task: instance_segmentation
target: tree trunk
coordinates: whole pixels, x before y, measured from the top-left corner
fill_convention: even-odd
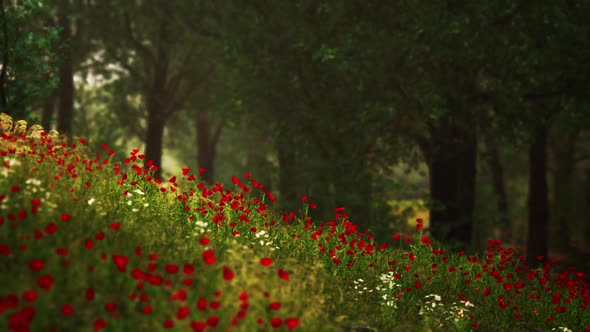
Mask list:
[[[552,207],[553,215],[551,226],[550,239],[550,243],[557,246],[558,249],[565,251],[571,250],[569,227],[570,213],[573,207],[571,205],[571,195],[573,184],[575,145],[579,130],[565,133],[560,132],[553,145],[554,168],[553,175],[553,203]]]
[[[456,159],[450,156],[446,157],[441,156],[430,161],[428,165],[430,182],[430,194],[434,204],[430,209],[430,230],[433,237],[440,241],[446,242],[451,239],[450,233],[452,233],[451,226],[458,219],[457,204],[457,198],[456,196],[458,183],[456,171]]]
[[[72,131],[72,123],[74,103],[74,83],[73,76],[72,53],[70,45],[65,45],[71,38],[71,33],[70,22],[65,14],[61,14],[58,19],[60,27],[62,28],[62,36],[63,62],[59,69],[60,82],[59,91],[59,99],[58,122],[57,127],[60,134],[66,134],[71,135]]]
[[[221,131],[221,126],[220,124],[213,133],[211,121],[207,112],[197,112],[195,119],[195,123],[197,134],[197,140],[198,154],[197,159],[199,168],[205,168],[206,171],[201,175],[204,181],[209,184],[213,184],[214,174],[214,164],[217,144]]]
[[[246,170],[252,173],[255,178],[264,185],[264,191],[273,191],[272,175],[274,166],[267,159],[267,155],[268,151],[265,145],[268,144],[267,137],[266,135],[262,135],[259,131],[251,129],[250,124],[252,120],[250,115],[243,115],[241,119],[243,130],[249,132],[250,136],[247,142],[247,153]],[[268,205],[273,207],[273,202],[267,200]]]
[[[52,127],[53,123],[52,119],[54,115],[56,100],[57,95],[59,91],[56,90],[46,97],[45,102],[43,103],[41,120],[41,124],[45,131],[48,132],[52,129],[58,129]]]
[[[147,129],[145,141],[146,145],[145,159],[147,163],[150,159],[157,166],[157,170],[154,177],[161,178],[162,172],[162,166],[161,162],[162,160],[163,138],[165,123],[165,119],[163,118],[161,109],[155,107],[158,105],[153,103],[148,103],[148,110]]]
[[[493,190],[496,197],[496,203],[499,216],[499,220],[497,225],[494,225],[494,228],[499,230],[498,234],[504,242],[510,243],[512,239],[511,223],[508,217],[508,209],[507,196],[504,181],[504,171],[500,160],[499,151],[496,143],[491,137],[487,143],[488,156],[487,161],[491,173]]]
[[[430,192],[432,203],[430,210],[430,231],[434,238],[453,247],[462,248],[470,247],[472,243],[473,217],[475,190],[476,156],[476,136],[469,133],[443,120],[436,126],[432,126],[430,140],[420,145],[427,159],[430,181]]]
[[[162,167],[163,141],[164,131],[166,124],[167,107],[170,107],[170,101],[165,98],[167,94],[165,89],[167,77],[167,63],[164,56],[161,57],[165,60],[160,61],[153,66],[153,78],[150,89],[146,90],[146,96],[147,100],[146,104],[148,113],[146,139],[145,138],[146,150],[146,162],[152,160],[157,169],[154,174],[158,178],[162,177]]]
[[[547,165],[546,143],[548,132],[547,128],[541,128],[536,132],[533,143],[531,144],[529,152],[529,178],[528,211],[529,216],[528,227],[527,256],[526,264],[530,266],[535,266],[539,265],[538,256],[542,256],[546,260],[548,252],[548,216],[549,218],[547,179],[546,177]]]
[[[473,221],[473,217],[475,206],[475,196],[477,157],[477,138],[475,133],[468,133],[465,131],[460,131],[459,136],[462,140],[459,145],[459,153],[456,170],[457,174],[457,201],[458,225],[452,229],[451,238],[464,245],[468,246],[472,246]]]
[[[295,161],[296,163],[295,153],[290,140],[287,134],[284,130],[280,130],[278,137],[278,145],[279,179],[280,203],[281,208],[286,212],[295,212],[295,210],[298,206],[296,180]]]

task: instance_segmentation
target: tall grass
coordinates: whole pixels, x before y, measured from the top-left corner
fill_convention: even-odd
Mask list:
[[[303,196],[301,212],[281,215],[267,207],[276,197],[248,175],[232,178],[234,188],[199,183],[199,173],[183,168],[182,173],[163,181],[152,177],[155,167],[136,149],[121,164],[113,163],[113,153],[105,144],[102,151],[86,151],[84,139],[68,145],[44,135],[37,139],[4,134],[0,140],[0,151],[3,161],[0,183],[0,328],[12,331],[156,331],[160,330],[195,331],[353,331],[473,331],[590,331],[588,277],[572,268],[559,274],[552,270],[550,261],[537,270],[529,269],[511,248],[503,249],[498,241],[490,240],[488,251],[482,254],[450,253],[432,242],[418,219],[414,238],[392,234],[392,245],[375,243],[368,232],[360,233],[342,208],[336,208],[333,220],[316,221],[306,216],[315,203]]]

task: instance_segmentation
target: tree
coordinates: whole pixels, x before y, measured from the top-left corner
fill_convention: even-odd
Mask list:
[[[63,58],[59,70],[60,83],[59,90],[59,110],[57,120],[57,129],[60,133],[72,135],[72,120],[74,108],[74,69],[72,55],[73,51],[70,43],[72,39],[71,22],[66,13],[59,13],[58,21],[61,31],[60,41],[61,45]]]
[[[374,158],[377,139],[381,138],[387,125],[383,120],[387,108],[371,97],[379,97],[371,73],[363,72],[366,63],[354,63],[358,37],[355,33],[354,8],[328,1],[293,1],[265,5],[259,2],[233,3],[231,18],[224,26],[232,64],[238,68],[244,83],[239,90],[246,109],[258,119],[264,119],[274,144],[278,162],[280,203],[286,211],[297,209],[299,195],[311,196],[320,208],[312,212],[326,218],[333,218],[333,207],[345,205],[348,216],[363,228],[377,230],[385,225],[378,216],[372,214],[374,206],[383,203],[374,199],[372,166],[379,158]]]
[[[40,26],[30,23],[43,16],[46,10],[42,1],[23,0],[19,1],[9,1],[1,0],[0,5],[0,59],[1,63],[0,76],[0,111],[10,114],[15,118],[26,119],[31,118],[31,107],[43,99],[56,86],[58,81],[56,73],[58,58],[52,47],[53,43],[57,40],[59,33],[59,28],[50,26]]]
[[[496,3],[451,1],[443,5],[428,7],[418,20],[415,30],[405,31],[409,36],[417,36],[406,45],[417,53],[410,52],[408,67],[422,74],[425,80],[409,87],[406,81],[397,84],[399,92],[410,102],[414,98],[418,109],[428,116],[434,116],[434,121],[421,121],[427,125],[429,135],[416,135],[430,165],[431,195],[445,207],[440,214],[432,210],[433,234],[440,233],[435,228],[449,224],[450,219],[460,223],[451,227],[449,239],[465,243],[469,237],[469,228],[461,226],[461,220],[469,221],[472,207],[470,197],[476,142],[474,134],[492,135],[503,139],[519,138],[513,141],[530,143],[530,178],[529,219],[529,259],[547,255],[547,214],[545,150],[542,146],[547,140],[547,131],[556,114],[566,111],[573,115],[584,111],[580,108],[563,108],[570,101],[585,98],[580,92],[588,81],[580,72],[588,72],[585,47],[587,41],[579,37],[588,33],[588,26],[581,13],[588,13],[587,5],[568,3],[533,6],[526,2],[511,2],[509,6],[500,6]]]
[[[432,199],[431,212],[431,233],[439,240],[462,247],[470,246],[472,234],[478,137],[494,136],[499,141],[530,142],[542,125],[537,112],[530,104],[541,97],[545,102],[554,103],[553,97],[564,96],[564,86],[574,87],[578,96],[585,80],[573,71],[574,63],[583,61],[585,52],[566,46],[572,58],[565,61],[555,61],[568,34],[582,36],[587,34],[576,32],[582,16],[570,20],[565,17],[573,12],[568,6],[582,6],[577,4],[550,4],[533,8],[528,2],[448,1],[416,5],[400,1],[383,7],[377,0],[358,3],[301,0],[287,3],[268,4],[257,1],[238,4],[227,32],[236,62],[251,85],[243,98],[259,108],[261,116],[271,120],[282,139],[275,139],[284,170],[282,190],[298,190],[286,182],[297,176],[297,185],[307,191],[315,186],[328,204],[351,203],[352,199],[336,199],[356,190],[364,199],[352,210],[362,211],[354,217],[365,215],[372,198],[371,164],[376,164],[371,152],[387,152],[390,161],[403,150],[393,144],[397,133],[387,133],[390,124],[418,143],[428,164]],[[565,24],[556,27],[542,20],[547,16]],[[543,49],[545,41],[552,46],[547,50]],[[360,175],[352,181],[350,174]],[[239,34],[247,28],[249,34]],[[569,84],[564,85],[564,73]],[[353,183],[365,186],[357,189]],[[297,157],[288,158],[287,152]]]
[[[204,181],[209,184],[213,184],[214,174],[214,164],[216,153],[216,149],[221,133],[223,127],[223,123],[220,123],[214,127],[211,123],[211,120],[207,112],[200,111],[196,113],[195,120],[195,124],[197,135],[196,144],[197,142],[198,160],[198,166],[206,170],[202,177]]]
[[[508,201],[505,185],[504,167],[500,158],[500,151],[495,139],[491,137],[486,139],[486,158],[491,177],[491,183],[496,199],[496,204],[499,217],[496,227],[499,230],[500,238],[506,242],[511,243],[512,239],[511,223],[508,216],[509,212]]]
[[[477,135],[482,127],[480,98],[482,86],[481,74],[488,70],[486,63],[497,54],[488,50],[490,41],[479,38],[481,31],[494,24],[496,12],[490,10],[480,3],[464,3],[460,2],[434,3],[417,8],[409,4],[391,5],[385,11],[376,6],[358,9],[368,31],[373,32],[373,44],[390,46],[374,49],[377,58],[392,59],[378,68],[387,75],[380,82],[391,89],[384,94],[399,111],[390,120],[407,129],[406,133],[418,143],[427,162],[429,171],[431,202],[430,213],[430,230],[435,239],[465,248],[471,244],[475,188]],[[388,19],[395,15],[395,20]]]
[[[529,176],[529,217],[527,251],[527,265],[539,265],[538,257],[547,257],[549,246],[548,240],[549,220],[549,204],[547,184],[547,144],[550,128],[564,118],[575,119],[581,123],[588,123],[587,111],[581,106],[589,99],[583,91],[588,83],[587,75],[581,74],[590,70],[586,61],[588,40],[579,36],[590,33],[590,26],[582,13],[590,12],[589,4],[575,3],[552,3],[541,6],[529,6],[513,22],[514,28],[526,33],[511,36],[515,43],[512,60],[506,67],[512,78],[506,81],[520,97],[525,111],[512,115],[512,122],[525,124],[530,143],[529,154],[530,171]]]
[[[216,55],[210,53],[211,38],[216,38],[209,15],[212,9],[204,2],[189,2],[177,0],[153,3],[118,1],[103,1],[93,4],[93,21],[102,27],[102,44],[105,49],[104,63],[114,61],[126,70],[134,84],[130,93],[140,93],[146,111],[144,136],[146,147],[146,159],[157,166],[156,176],[161,177],[161,162],[163,147],[164,129],[169,118],[183,107],[187,99],[197,87],[205,83],[213,72],[211,63]]]

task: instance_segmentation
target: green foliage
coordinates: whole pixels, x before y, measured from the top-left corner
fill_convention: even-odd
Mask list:
[[[59,28],[51,26],[39,25],[39,20],[43,18],[46,10],[43,1],[33,0],[21,0],[6,2],[2,1],[1,6],[2,14],[0,18],[0,59],[4,76],[0,78],[0,90],[4,96],[4,100],[0,100],[0,111],[10,114],[18,118],[31,118],[32,106],[41,101],[58,85],[58,79],[56,73],[59,59],[55,44],[59,37]]]
[[[119,95],[116,90],[117,84],[112,85],[107,84],[89,89],[84,86],[80,86],[77,90],[77,98],[78,106],[73,120],[73,135],[81,137],[89,137],[88,147],[94,151],[107,150],[100,153],[108,154],[110,149],[116,153],[115,161],[122,162],[124,158],[124,154],[127,153],[128,143],[134,136],[134,129],[140,126],[137,122],[138,117],[133,117],[134,113],[129,109],[123,106],[129,106],[127,102],[119,104],[115,101]],[[101,149],[104,144],[108,145],[108,149]],[[114,113],[113,109],[120,110]],[[126,124],[124,127],[122,123]]]
[[[473,133],[493,137],[498,143],[523,148],[536,127],[553,123],[565,132],[588,128],[588,43],[587,2],[530,4],[517,1],[430,2],[417,6],[411,2],[352,2],[296,0],[265,3],[257,1],[171,1],[156,4],[118,0],[50,2],[42,6],[31,0],[8,6],[6,20],[11,28],[9,53],[13,62],[21,58],[18,78],[10,76],[7,86],[15,104],[7,113],[21,112],[23,118],[56,83],[53,75],[56,62],[51,53],[58,30],[41,28],[41,20],[63,12],[75,22],[76,40],[66,41],[61,47],[74,46],[77,74],[95,73],[116,80],[94,91],[78,90],[74,133],[91,137],[90,144],[97,150],[103,142],[118,152],[129,138],[146,138],[146,102],[163,86],[169,87],[165,95],[180,95],[178,112],[164,118],[168,125],[167,152],[185,165],[196,167],[194,113],[208,111],[213,122],[225,125],[218,155],[219,183],[229,184],[229,175],[248,169],[277,194],[282,172],[289,168],[289,187],[296,197],[306,195],[318,202],[319,209],[310,213],[331,219],[333,207],[345,205],[352,219],[382,237],[388,227],[390,210],[384,202],[408,194],[400,182],[417,175],[393,174],[392,167],[401,160],[415,167],[424,163],[424,154],[415,143],[430,142],[431,150],[449,154],[458,146],[444,135],[434,136],[435,129],[448,124]],[[527,167],[516,149],[507,174],[516,230],[524,235],[526,175],[512,173]],[[489,216],[491,192],[480,182],[480,213]],[[154,79],[153,62],[167,63],[168,79]],[[280,167],[277,151],[289,151],[295,159]],[[193,78],[202,83],[192,90],[184,89]],[[297,202],[287,202],[288,210],[297,210]]]
[[[227,46],[227,58],[231,65],[238,68],[237,92],[246,110],[257,119],[264,119],[265,131],[272,134],[275,150],[289,150],[296,160],[288,162],[293,174],[288,178],[297,177],[297,186],[290,186],[296,195],[308,194],[317,198],[324,216],[329,215],[332,207],[341,205],[348,206],[351,216],[363,217],[363,227],[377,230],[385,224],[378,222],[379,216],[364,212],[377,208],[380,201],[372,199],[380,194],[375,185],[377,179],[375,169],[397,160],[404,145],[388,128],[394,109],[383,103],[382,93],[387,92],[377,87],[383,76],[367,69],[371,50],[363,50],[365,34],[355,31],[362,30],[362,23],[353,19],[356,8],[324,1],[316,2],[297,1],[286,3],[274,3],[270,6],[259,7],[255,4],[233,4],[224,33]],[[248,34],[240,33],[247,30]]]

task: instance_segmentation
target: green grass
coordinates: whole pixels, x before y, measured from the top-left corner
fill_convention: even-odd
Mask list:
[[[589,299],[586,275],[572,271],[556,274],[547,261],[544,270],[529,270],[510,249],[503,249],[492,240],[488,252],[473,256],[436,249],[419,223],[414,238],[393,236],[389,246],[374,243],[369,233],[359,233],[342,208],[336,208],[334,220],[316,221],[305,216],[314,203],[302,199],[302,212],[281,216],[267,207],[276,197],[248,176],[232,178],[234,188],[200,185],[198,175],[185,168],[181,174],[161,182],[151,177],[153,167],[144,167],[141,152],[133,151],[121,165],[113,164],[107,145],[102,151],[85,151],[83,141],[69,146],[42,138],[36,141],[3,135],[0,148],[4,163],[0,177],[0,328],[15,331],[156,331],[160,330],[231,331],[439,331],[548,331],[553,330],[590,331]]]

